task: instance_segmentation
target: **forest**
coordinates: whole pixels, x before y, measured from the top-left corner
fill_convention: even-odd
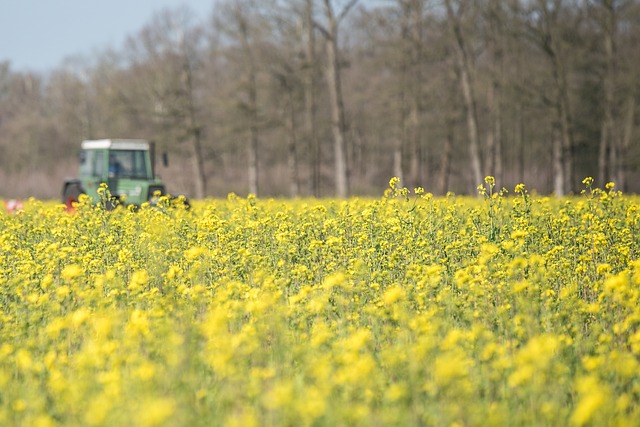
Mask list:
[[[253,194],[262,197],[321,197],[380,196],[393,176],[408,188],[421,187],[434,194],[476,194],[486,175],[495,177],[497,187],[511,190],[521,182],[532,192],[562,196],[581,192],[584,177],[592,177],[600,188],[611,182],[623,192],[640,192],[640,83],[637,70],[640,60],[640,3],[636,0],[219,0],[212,3],[210,16],[198,16],[187,6],[159,11],[122,45],[65,59],[58,67],[46,72],[14,71],[9,61],[0,62],[0,197],[59,199],[64,177],[76,175],[80,142],[85,139],[142,138],[155,141],[158,151],[167,152],[170,163],[156,167],[171,192],[184,193],[195,199]]]

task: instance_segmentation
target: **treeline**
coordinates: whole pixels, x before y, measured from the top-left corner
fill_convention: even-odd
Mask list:
[[[170,155],[170,166],[157,168],[171,190],[199,197],[254,193],[260,196],[335,196],[380,195],[393,175],[409,188],[420,186],[435,194],[473,194],[486,175],[496,176],[497,186],[511,188],[521,182],[541,193],[569,194],[581,190],[583,177],[592,176],[600,187],[613,180],[621,190],[640,192],[638,115],[640,48],[640,2],[627,0],[222,0],[213,3],[211,16],[196,16],[187,7],[161,11],[120,47],[68,60],[47,74],[13,71],[9,62],[0,65],[0,197],[58,198],[63,177],[75,174],[80,140],[116,137],[150,139]]]

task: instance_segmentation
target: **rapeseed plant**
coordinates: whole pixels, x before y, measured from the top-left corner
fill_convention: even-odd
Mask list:
[[[506,190],[496,191],[494,178],[488,176],[479,190],[483,198],[435,197],[418,187],[412,193],[393,178],[384,197],[377,199],[283,201],[231,195],[225,200],[194,201],[190,210],[172,208],[169,198],[133,211],[119,206],[95,206],[83,197],[71,215],[60,205],[30,199],[16,215],[0,215],[0,425],[91,426],[140,425],[417,425],[636,425],[640,415],[640,331],[640,282],[638,198],[618,193],[612,183],[598,190],[588,178],[582,195],[558,199],[530,195],[523,183],[516,186],[511,197]]]

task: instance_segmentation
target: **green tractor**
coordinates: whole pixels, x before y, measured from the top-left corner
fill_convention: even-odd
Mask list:
[[[164,195],[166,191],[164,183],[154,174],[154,161],[155,155],[154,144],[145,140],[133,139],[84,140],[81,144],[79,177],[65,180],[62,194],[63,202],[69,210],[73,210],[73,203],[78,201],[81,194],[86,194],[95,203],[104,199],[98,191],[102,184],[106,184],[112,197],[108,202],[109,207],[114,207],[114,199],[123,204],[140,206],[144,202],[154,202],[159,194]],[[166,156],[163,157],[166,165]]]

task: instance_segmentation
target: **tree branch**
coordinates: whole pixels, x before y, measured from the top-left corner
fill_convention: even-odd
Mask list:
[[[345,6],[339,15],[338,14],[337,21],[338,23],[347,15],[351,8],[353,8],[358,1],[359,0],[351,0]]]
[[[314,19],[312,19],[312,23],[314,27],[320,31],[325,38],[330,39],[331,37],[330,33],[329,32],[324,26]]]

